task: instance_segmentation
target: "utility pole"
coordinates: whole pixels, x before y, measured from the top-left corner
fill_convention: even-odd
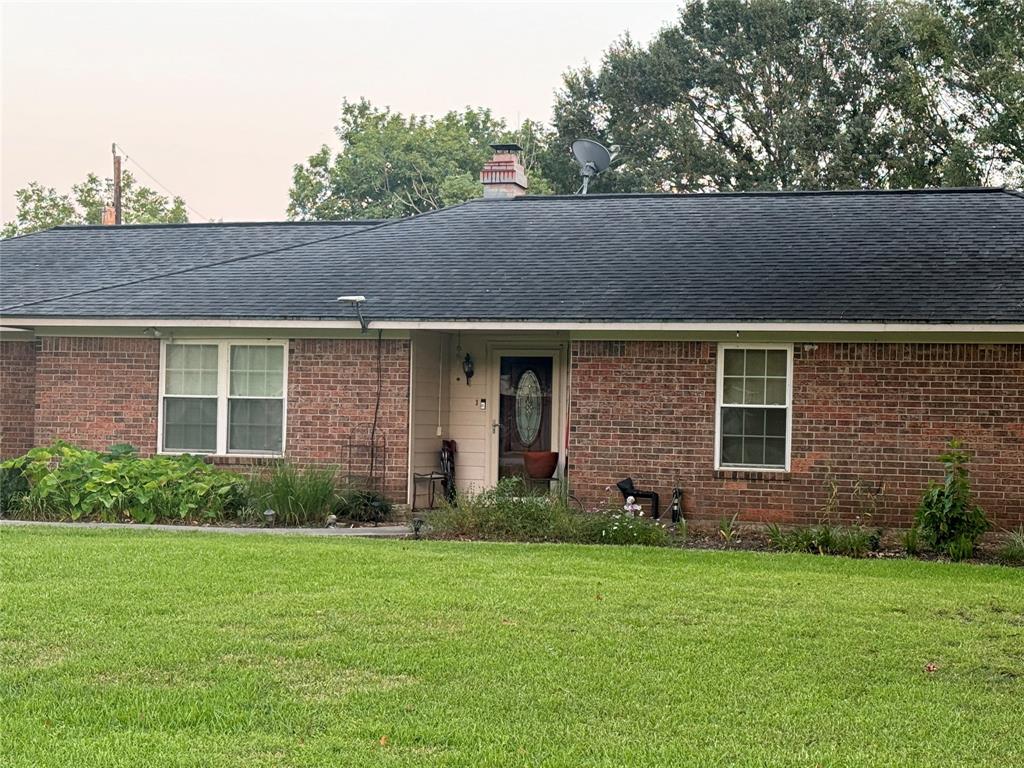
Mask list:
[[[116,142],[112,144],[113,164],[113,189],[114,221],[115,225],[122,225],[122,186],[121,159],[117,152]]]

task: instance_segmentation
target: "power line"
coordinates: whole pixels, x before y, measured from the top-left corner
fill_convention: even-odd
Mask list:
[[[125,162],[132,161],[137,168],[172,197],[178,197],[182,199],[187,209],[193,212],[201,219],[208,221],[213,221],[213,219],[204,215],[186,201],[184,197],[178,195],[161,182],[151,173],[142,166],[137,160],[130,156],[126,150],[120,145],[115,142],[114,146],[119,149],[124,155]]]

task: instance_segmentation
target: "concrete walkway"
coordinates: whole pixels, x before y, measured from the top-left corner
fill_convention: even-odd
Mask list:
[[[179,532],[220,533],[242,535],[277,535],[362,537],[385,538],[400,538],[412,535],[409,527],[402,525],[383,525],[376,527],[348,528],[297,528],[277,527],[273,528],[253,527],[208,526],[88,522],[49,522],[0,519],[0,527],[29,526],[44,526],[71,529],[102,529],[144,531],[149,530]]]

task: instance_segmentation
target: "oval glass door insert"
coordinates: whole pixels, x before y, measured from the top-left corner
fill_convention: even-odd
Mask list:
[[[521,375],[516,388],[515,403],[516,424],[522,444],[529,446],[536,440],[541,424],[543,395],[539,379],[533,370],[527,370]]]

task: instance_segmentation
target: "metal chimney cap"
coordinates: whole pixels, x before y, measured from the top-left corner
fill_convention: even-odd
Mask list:
[[[509,143],[507,144],[494,144],[488,145],[497,152],[517,153],[522,151],[522,147],[514,143]]]

